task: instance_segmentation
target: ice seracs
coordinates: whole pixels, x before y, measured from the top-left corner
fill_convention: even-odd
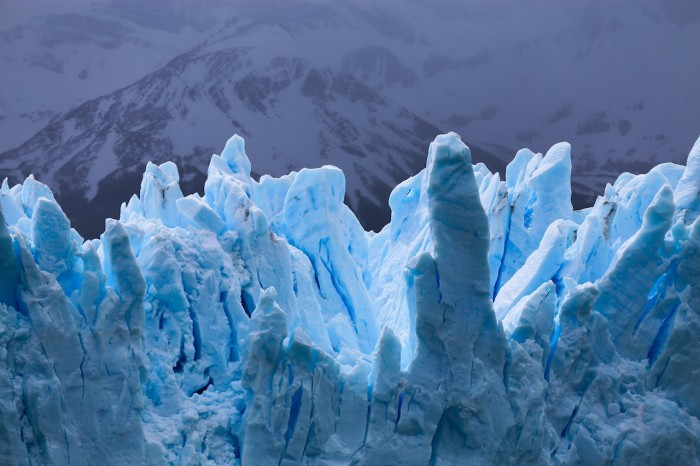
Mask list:
[[[3,182],[0,193],[0,464],[395,464],[418,465],[495,464],[700,464],[700,222],[698,218],[698,141],[685,166],[663,164],[642,175],[622,174],[588,210],[572,211],[570,200],[571,147],[562,142],[543,155],[521,150],[502,176],[472,162],[469,149],[454,132],[438,136],[430,146],[426,169],[397,186],[390,196],[391,222],[379,233],[366,233],[344,202],[345,178],[338,168],[327,166],[254,181],[242,138],[229,139],[221,155],[212,156],[203,195],[183,196],[175,164],[147,165],[139,194],[122,207],[120,220],[108,220],[100,240],[85,241],[71,226],[49,190],[32,177],[15,187]]]

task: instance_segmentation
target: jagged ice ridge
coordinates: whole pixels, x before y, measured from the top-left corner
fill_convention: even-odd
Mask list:
[[[397,186],[390,196],[391,222],[379,233],[365,232],[344,202],[344,173],[331,165],[253,181],[242,138],[234,136],[210,163],[204,194],[183,197],[175,164],[147,165],[139,194],[123,206],[119,221],[109,219],[100,240],[84,241],[72,227],[48,188],[30,176],[24,183],[0,190],[0,464],[104,464],[383,465],[700,464],[700,139],[692,150],[686,167],[663,163],[644,175],[622,174],[589,209],[574,211],[570,203],[570,145],[557,143],[544,156],[521,149],[509,165],[504,180],[481,164],[472,165],[469,150],[455,133],[438,136],[430,147],[426,169]]]

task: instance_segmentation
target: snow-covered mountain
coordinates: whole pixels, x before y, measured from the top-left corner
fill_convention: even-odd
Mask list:
[[[0,57],[4,69],[0,76],[0,152],[15,147],[31,137],[55,117],[86,101],[114,91],[134,82],[162,66],[175,56],[188,50],[203,40],[212,32],[208,29],[215,23],[191,8],[188,15],[180,9],[188,7],[184,2],[169,2],[154,0],[147,2],[122,1],[118,2],[87,2],[80,0],[68,0],[58,3],[48,0],[36,0],[30,3],[2,0],[0,4]]]
[[[233,131],[250,138],[249,151],[254,154],[258,170],[278,176],[300,167],[299,153],[310,166],[332,162],[343,168],[352,190],[348,190],[349,202],[361,210],[371,226],[378,230],[386,223],[385,215],[373,215],[385,201],[393,183],[418,171],[421,149],[438,129],[405,109],[386,99],[351,75],[317,67],[303,59],[256,53],[249,47],[230,47],[222,41],[211,40],[192,51],[179,56],[157,71],[121,90],[87,102],[58,117],[21,146],[0,155],[5,172],[18,177],[31,172],[56,188],[73,219],[79,211],[118,208],[114,198],[121,193],[123,202],[137,188],[145,161],[163,162],[174,159],[183,169],[183,186],[191,192],[201,188],[208,160],[218,148],[198,145],[203,141],[221,140]],[[227,32],[237,37],[248,30],[271,27],[245,18],[227,26]],[[266,128],[274,128],[275,136],[262,137]]]
[[[507,168],[505,179],[472,161],[470,151],[455,133],[438,136],[430,146],[426,168],[400,184],[390,194],[392,221],[379,233],[366,233],[344,201],[345,177],[332,165],[254,181],[242,138],[231,138],[222,153],[211,158],[203,195],[182,196],[175,164],[147,165],[138,195],[122,207],[119,221],[109,219],[100,240],[82,241],[47,187],[33,179],[0,188],[0,461],[4,464],[409,465],[700,464],[700,138],[683,166],[666,162],[641,175],[623,174],[590,208],[577,212],[570,203],[571,146],[560,142],[544,155],[521,149]]]
[[[109,212],[116,217],[118,206],[137,188],[145,161],[177,161],[184,173],[182,186],[190,192],[201,188],[208,159],[217,148],[199,145],[204,141],[222,140],[233,131],[247,137],[259,171],[277,176],[302,167],[300,163],[319,166],[331,161],[346,172],[349,203],[360,212],[367,226],[379,230],[387,221],[385,206],[391,187],[420,168],[421,152],[438,129],[404,108],[387,99],[352,75],[295,56],[295,34],[281,25],[248,17],[238,17],[224,25],[220,31],[192,50],[173,59],[161,68],[123,89],[84,103],[57,117],[24,144],[0,155],[4,172],[18,179],[31,173],[52,186],[79,230],[91,236],[100,233],[102,226],[77,213],[86,211]],[[293,46],[262,51],[246,44],[255,44],[279,35],[278,43],[291,41]],[[480,150],[481,160],[498,163],[490,154]]]
[[[204,6],[195,1],[34,2],[30,5],[4,0],[0,17],[2,72],[0,76],[0,173],[18,181],[32,172],[53,187],[78,229],[91,237],[102,229],[76,212],[90,210],[116,214],[119,205],[135,188],[146,161],[178,160],[186,190],[200,189],[208,157],[218,149],[211,144],[237,131],[245,135],[259,171],[280,174],[290,169],[330,162],[346,170],[349,200],[366,225],[379,229],[388,219],[388,211],[379,212],[391,186],[416,170],[422,149],[437,130],[458,130],[472,146],[486,149],[473,155],[499,172],[520,146],[528,145],[537,153],[563,138],[573,143],[573,183],[576,206],[591,205],[604,185],[622,171],[644,171],[663,161],[682,162],[699,128],[696,45],[700,40],[700,8],[692,1],[639,0],[564,2],[538,0],[533,2],[451,1],[424,3],[405,0],[332,2],[322,1],[210,1]]]

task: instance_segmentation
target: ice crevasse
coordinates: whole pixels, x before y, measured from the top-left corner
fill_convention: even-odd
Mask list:
[[[662,164],[643,175],[622,174],[589,209],[574,211],[570,202],[571,147],[561,142],[542,155],[521,149],[508,167],[504,178],[471,161],[469,149],[454,132],[438,136],[430,146],[426,169],[395,187],[390,197],[391,221],[380,233],[365,232],[344,201],[344,173],[331,165],[253,181],[242,138],[234,135],[221,154],[212,156],[203,195],[182,196],[175,164],[147,165],[139,194],[122,207],[120,220],[107,220],[101,239],[85,241],[72,227],[49,189],[30,176],[20,185],[0,187],[0,464],[455,465],[632,464],[700,465],[700,139],[690,153],[686,166]]]

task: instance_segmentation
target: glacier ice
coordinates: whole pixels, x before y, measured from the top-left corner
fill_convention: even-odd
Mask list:
[[[380,233],[365,232],[344,202],[344,173],[331,165],[253,181],[242,138],[234,135],[221,154],[212,156],[203,195],[183,196],[175,164],[147,165],[139,194],[123,205],[119,220],[109,220],[100,239],[85,241],[72,227],[49,189],[30,176],[23,184],[0,187],[0,464],[233,464],[380,465],[700,464],[700,139],[691,151],[686,166],[665,163],[642,175],[622,174],[588,210],[573,211],[570,201],[570,145],[557,144],[543,156],[521,149],[508,167],[504,179],[481,164],[472,165],[470,151],[455,133],[439,135],[430,146],[426,169],[395,187],[390,197],[391,221]]]

